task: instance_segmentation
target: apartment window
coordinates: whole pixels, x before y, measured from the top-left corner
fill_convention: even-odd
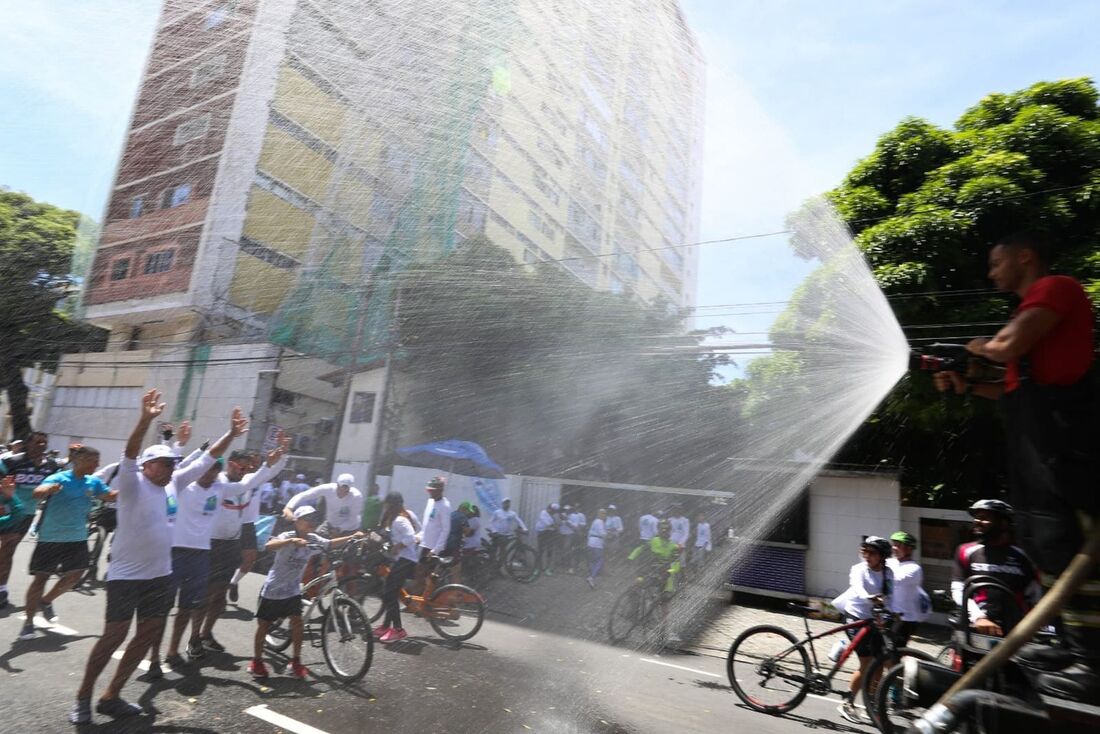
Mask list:
[[[226,67],[228,58],[226,54],[222,53],[214,56],[204,61],[193,70],[190,82],[190,87],[197,87],[215,80],[222,76]]]
[[[133,198],[131,204],[129,216],[132,219],[140,217],[143,213],[145,208],[146,200],[147,195],[143,194]]]
[[[372,422],[375,405],[376,395],[374,392],[354,392],[353,394],[349,422],[363,424]]]
[[[189,201],[192,188],[190,183],[185,183],[166,189],[162,195],[161,208],[174,208],[183,205]]]
[[[110,277],[111,282],[125,279],[128,277],[130,268],[130,258],[121,258],[113,262],[111,266]]]
[[[173,141],[173,145],[178,146],[205,137],[209,130],[211,119],[210,112],[181,123],[176,129]]]
[[[148,254],[145,259],[144,274],[155,274],[169,271],[172,266],[174,258],[174,250],[165,250],[159,252]]]

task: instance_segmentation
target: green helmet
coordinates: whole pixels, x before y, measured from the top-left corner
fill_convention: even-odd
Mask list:
[[[474,514],[476,507],[471,501],[465,501],[460,504],[458,509],[463,512],[469,514]]]
[[[892,534],[889,539],[893,542],[896,542],[913,547],[917,547],[917,539],[911,534],[905,531],[899,531]]]

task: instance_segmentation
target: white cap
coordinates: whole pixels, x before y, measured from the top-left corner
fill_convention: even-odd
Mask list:
[[[316,509],[314,507],[307,505],[301,506],[294,510],[293,517],[295,521],[316,513]]]
[[[557,503],[551,503],[550,508],[550,509],[555,510],[561,509]]]
[[[160,444],[147,447],[142,453],[138,460],[139,466],[149,461],[159,459],[171,459],[177,462],[181,458],[172,448],[166,445]]]
[[[616,510],[617,508],[614,504],[610,504],[607,506],[607,510]]]
[[[343,473],[338,476],[337,480],[337,484],[346,486],[350,487],[354,483],[355,479],[353,475],[349,473]]]
[[[511,498],[510,497],[506,497],[501,500],[501,504],[508,502],[511,502]]]
[[[304,474],[297,474],[295,478],[298,480],[305,480],[305,478],[306,478]]]

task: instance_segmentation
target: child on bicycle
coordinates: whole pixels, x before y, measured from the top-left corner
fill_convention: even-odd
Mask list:
[[[263,584],[259,606],[256,613],[257,628],[254,640],[254,656],[247,669],[254,679],[265,679],[270,675],[262,658],[264,641],[274,622],[286,618],[290,627],[292,646],[292,657],[286,672],[299,679],[305,679],[310,671],[299,661],[304,634],[302,618],[302,577],[309,560],[314,556],[333,548],[338,548],[351,540],[363,537],[362,531],[341,538],[325,539],[315,533],[320,515],[309,505],[296,508],[293,514],[294,530],[282,533],[267,542],[265,549],[275,553],[272,565]]]
[[[893,581],[892,572],[885,562],[892,554],[891,541],[875,536],[868,536],[862,542],[859,550],[863,560],[850,568],[849,588],[832,602],[834,607],[843,613],[847,622],[871,618],[873,607],[887,605],[892,593]],[[855,650],[859,660],[859,670],[854,673],[851,679],[848,693],[838,710],[842,717],[851,723],[864,724],[870,720],[855,702],[855,696],[860,689],[863,675],[872,661],[883,649],[883,641],[879,632],[873,628],[870,634],[863,637]],[[849,638],[853,638],[857,630],[847,630]]]

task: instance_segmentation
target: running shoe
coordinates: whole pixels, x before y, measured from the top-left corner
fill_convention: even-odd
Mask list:
[[[32,622],[26,622],[22,628],[21,632],[18,637],[19,640],[24,641],[33,640],[36,636],[36,630]]]
[[[252,660],[249,664],[247,669],[250,675],[256,680],[267,679],[269,676],[269,672],[264,662],[259,660]]]
[[[378,640],[380,642],[385,644],[397,642],[403,640],[408,636],[406,631],[401,628],[392,628]]]
[[[92,719],[91,698],[78,698],[70,712],[68,717],[71,724],[76,725],[84,725],[92,723]]]
[[[59,618],[54,609],[51,603],[43,603],[40,604],[40,610],[44,619],[51,623],[57,622]]]
[[[300,661],[293,660],[288,664],[285,673],[303,681],[309,676],[309,672],[308,668],[300,663]]]
[[[595,580],[591,577],[587,577],[586,582],[591,589],[594,590],[596,589]]]
[[[136,716],[143,714],[145,710],[139,705],[128,702],[119,697],[119,698],[108,699],[99,701],[95,709],[97,713],[110,716],[114,718],[120,718]]]
[[[206,653],[204,646],[200,641],[192,639],[188,642],[186,650],[188,657],[192,660],[202,659]]]
[[[147,671],[145,675],[146,679],[157,680],[162,679],[164,676],[162,668],[159,662],[154,661],[150,663]]]
[[[870,720],[859,710],[862,708],[849,701],[844,701],[837,709],[838,713],[846,720],[851,723],[858,724],[867,724]]]
[[[392,629],[386,625],[382,625],[377,627],[372,630],[373,636],[377,639],[379,639]]]
[[[207,650],[220,653],[226,651],[226,648],[221,644],[212,636],[201,637],[201,645]]]
[[[177,653],[168,655],[165,658],[165,663],[174,670],[179,670],[187,666],[187,660],[181,655]]]
[[[0,591],[0,610],[8,606],[9,606],[8,595],[8,590]]]

